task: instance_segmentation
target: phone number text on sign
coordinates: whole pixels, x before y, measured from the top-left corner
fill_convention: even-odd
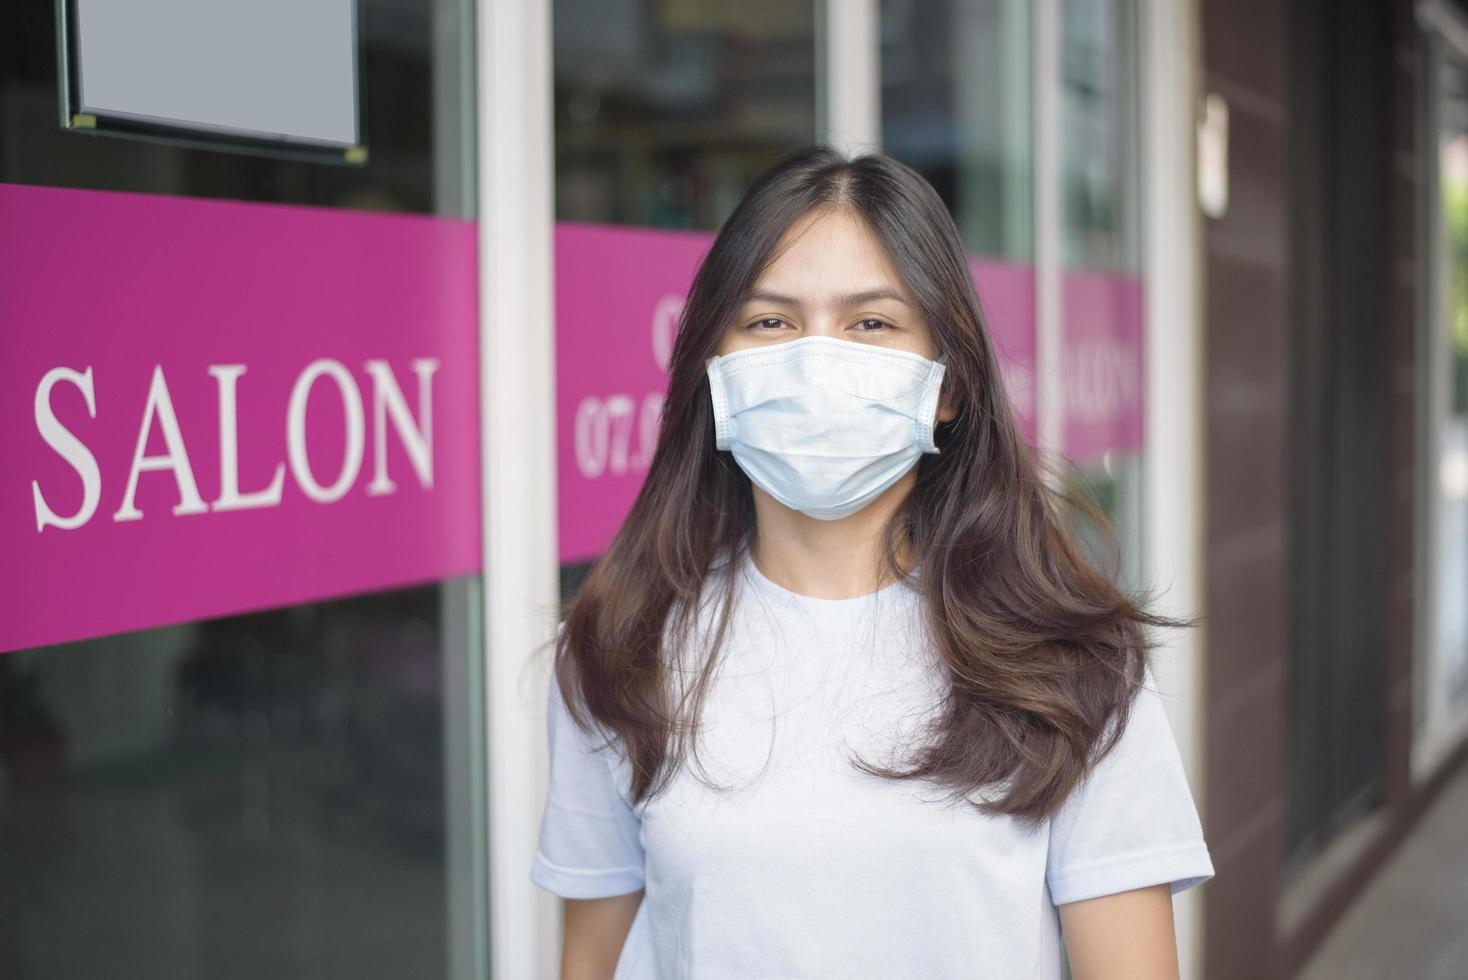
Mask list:
[[[667,384],[667,369],[686,295],[698,265],[714,238],[711,233],[558,222],[555,229],[559,553],[562,563],[582,562],[604,553],[640,491],[656,449]]]
[[[577,407],[574,431],[575,456],[580,476],[594,480],[608,474],[620,476],[632,473],[644,473],[650,465],[656,443],[660,415],[665,396],[662,392],[651,392],[639,398],[628,394],[615,394],[604,397],[585,396]]]
[[[651,463],[655,450],[665,392],[661,388],[639,395],[621,393],[602,396],[591,394],[582,397],[576,408],[573,442],[578,471],[583,478],[594,480],[608,474],[616,476],[645,473]],[[685,297],[671,294],[663,296],[655,305],[650,324],[652,360],[665,378]]]

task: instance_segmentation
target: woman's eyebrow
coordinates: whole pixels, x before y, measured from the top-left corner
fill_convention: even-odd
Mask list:
[[[878,287],[849,294],[835,298],[838,306],[846,307],[859,305],[879,300],[891,300],[907,305],[902,296],[893,289],[886,287]],[[800,308],[801,304],[798,298],[762,289],[755,289],[748,295],[747,302],[764,302]]]

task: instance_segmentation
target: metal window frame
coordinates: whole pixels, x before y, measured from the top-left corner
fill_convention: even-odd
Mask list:
[[[854,154],[881,148],[881,90],[879,0],[817,0],[817,132],[820,138],[847,153]]]
[[[486,797],[488,836],[490,975],[495,978],[555,977],[560,928],[555,901],[529,880],[548,767],[544,720],[548,674],[534,668],[536,656],[553,637],[558,597],[554,373],[552,48],[550,0],[480,1],[476,6],[480,375],[485,667]],[[499,330],[501,324],[533,325]]]
[[[1204,469],[1204,351],[1201,272],[1202,217],[1196,196],[1196,127],[1199,116],[1200,43],[1196,4],[1157,0],[1141,0],[1142,66],[1141,92],[1143,273],[1146,316],[1144,335],[1146,402],[1143,428],[1146,434],[1144,561],[1147,577],[1162,586],[1156,612],[1176,616],[1206,615],[1204,565],[1206,479]],[[1166,709],[1199,810],[1206,813],[1206,738],[1204,701],[1207,651],[1202,631],[1188,629],[1159,637],[1156,682],[1168,694]],[[1189,890],[1174,898],[1174,915],[1182,979],[1187,980],[1203,975],[1206,886]]]

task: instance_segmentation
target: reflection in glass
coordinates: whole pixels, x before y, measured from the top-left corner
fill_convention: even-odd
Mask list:
[[[762,0],[721,4],[695,0],[553,0],[555,168],[555,218],[560,221],[714,231],[732,211],[754,177],[790,149],[816,137],[816,7],[813,0]],[[584,562],[561,567],[562,598],[572,597],[591,566]],[[646,322],[604,324],[645,344]],[[661,297],[647,297],[650,310]]]
[[[1138,70],[1141,65],[1135,0],[1065,0],[1061,25],[1062,110],[1063,260],[1067,266],[1134,271],[1140,267],[1140,248],[1138,194],[1140,177],[1139,154]]]
[[[1062,261],[1067,270],[1099,270],[1135,278],[1141,271],[1140,178],[1139,25],[1136,0],[1064,0],[1061,23],[1061,103]],[[1113,524],[1121,550],[1121,571],[1126,582],[1134,587],[1142,582],[1144,452],[1116,445],[1093,458],[1078,460],[1089,492]],[[1145,332],[1120,322],[1114,324],[1112,355],[1095,363],[1137,366],[1141,353],[1130,338],[1145,337]],[[1114,394],[1124,388],[1133,393],[1132,403],[1140,410],[1140,373],[1129,370],[1101,376],[1097,384]],[[1069,336],[1077,319],[1120,315],[1074,308],[1068,300],[1063,313]],[[1079,370],[1096,380],[1096,366],[1067,363],[1066,378]],[[1075,359],[1077,347],[1067,340],[1066,357]],[[1074,398],[1082,386],[1069,384],[1066,397]]]
[[[445,694],[463,682],[450,662],[462,656],[442,634],[441,587],[429,586],[0,655],[0,974],[7,978],[160,977],[439,977],[448,975],[447,926],[450,864],[445,766]]]
[[[108,977],[259,978],[483,977],[487,926],[482,873],[483,808],[471,788],[483,746],[476,578],[0,655],[0,979],[31,980]],[[0,5],[0,182],[473,218],[472,68],[459,41],[473,24],[469,0],[360,0],[369,161],[363,168],[285,160],[64,131],[59,127],[54,0],[14,0]],[[280,555],[279,561],[314,561],[313,555]]]
[[[1033,220],[1031,100],[1031,4],[1026,0],[885,0],[881,3],[882,137],[885,150],[923,174],[947,202],[968,252],[988,257],[1027,259],[1033,256]]]
[[[1451,62],[1442,71],[1443,95],[1439,160],[1443,291],[1439,301],[1441,316],[1432,345],[1437,376],[1427,388],[1435,393],[1437,426],[1436,461],[1436,566],[1432,571],[1436,601],[1435,643],[1440,658],[1438,678],[1445,686],[1449,705],[1468,704],[1468,582],[1468,69]]]
[[[772,0],[717,4],[694,0],[557,0],[553,3],[556,179],[556,219],[655,227],[715,229],[732,210],[751,179],[793,145],[812,139],[815,125],[815,4]]]

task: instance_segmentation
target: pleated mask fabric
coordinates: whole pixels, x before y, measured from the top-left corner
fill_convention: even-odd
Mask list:
[[[714,413],[717,449],[728,450],[752,481],[780,503],[821,520],[838,520],[863,508],[907,473],[924,453],[937,453],[933,432],[945,364],[914,353],[828,337],[809,337],[709,358],[707,368]]]

